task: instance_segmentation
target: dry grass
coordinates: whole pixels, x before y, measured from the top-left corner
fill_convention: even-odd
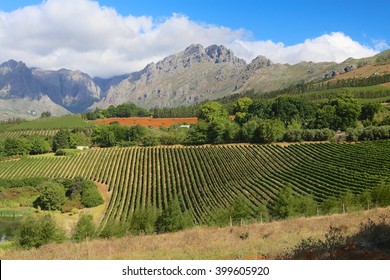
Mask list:
[[[0,253],[1,259],[255,259],[268,258],[272,259],[294,246],[301,240],[309,237],[322,238],[331,226],[345,226],[348,235],[358,231],[360,223],[366,222],[370,218],[376,221],[380,215],[390,215],[390,207],[368,211],[307,218],[301,218],[262,224],[254,224],[241,227],[211,228],[198,228],[175,233],[149,236],[128,236],[120,239],[102,240],[97,239],[76,244],[69,242],[61,244],[49,244],[38,249],[26,250],[12,250]],[[241,233],[248,233],[248,238],[244,239],[240,238]]]

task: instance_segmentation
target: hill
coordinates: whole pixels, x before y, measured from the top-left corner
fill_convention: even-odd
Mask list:
[[[375,187],[384,182],[390,182],[390,164],[389,159],[390,149],[390,141],[381,141],[356,144],[333,144],[329,143],[280,145],[231,145],[209,146],[173,146],[94,149],[74,156],[62,157],[26,157],[19,160],[0,162],[0,178],[58,177],[71,178],[78,176],[108,185],[111,193],[111,200],[101,226],[110,221],[128,222],[136,210],[153,206],[163,210],[176,197],[180,197],[182,209],[188,210],[193,220],[198,223],[204,223],[219,210],[228,208],[236,202],[239,197],[243,198],[252,218],[258,219],[259,211],[264,206],[272,208],[284,186],[290,185],[295,196],[312,196],[315,200],[320,202],[332,197],[342,196],[348,191],[357,194]],[[337,211],[341,211],[341,206],[335,206]]]
[[[0,259],[33,259],[48,260],[52,259],[59,260],[111,259],[138,260],[173,260],[182,259],[209,260],[216,259],[220,260],[255,259],[276,259],[296,246],[300,240],[311,238],[316,239],[325,239],[325,234],[329,233],[330,227],[341,229],[341,235],[347,237],[355,234],[361,229],[360,224],[366,224],[370,220],[376,222],[383,217],[390,216],[390,207],[342,214],[305,218],[298,218],[268,223],[259,223],[239,227],[211,228],[204,228],[200,227],[175,233],[164,234],[149,236],[127,236],[122,238],[91,240],[76,244],[69,242],[62,244],[49,244],[37,249],[27,250],[13,250],[0,252]],[[389,253],[383,247],[379,250],[369,250],[365,248],[349,247],[336,253],[336,258],[345,259],[389,259]]]

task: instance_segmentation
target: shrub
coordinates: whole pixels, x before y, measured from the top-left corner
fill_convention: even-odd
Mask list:
[[[61,184],[53,182],[46,182],[41,185],[41,186],[43,190],[42,190],[41,194],[35,202],[36,206],[40,206],[43,210],[59,210],[66,200],[65,191],[64,187]]]
[[[96,232],[96,226],[94,222],[93,221],[93,217],[90,213],[85,215],[81,215],[72,233],[72,239],[78,242],[85,240],[89,238],[93,238],[95,236]]]
[[[81,194],[81,198],[80,200],[83,205],[88,208],[97,206],[104,203],[103,197],[101,195],[96,186],[96,185],[91,182],[86,182]]]
[[[23,222],[19,229],[17,233],[17,243],[24,248],[29,249],[34,247],[37,248],[45,244],[52,242],[61,242],[65,240],[65,232],[62,228],[58,226],[54,218],[48,214],[39,218],[29,217]]]

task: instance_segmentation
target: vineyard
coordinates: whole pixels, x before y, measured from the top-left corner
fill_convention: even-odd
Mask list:
[[[213,210],[230,205],[242,194],[253,212],[261,205],[271,205],[284,185],[288,182],[297,194],[312,194],[316,200],[320,201],[330,196],[337,196],[348,190],[358,194],[364,189],[374,187],[382,181],[390,182],[390,140],[381,142],[366,142],[358,144],[337,144],[329,143],[281,145],[232,145],[171,147],[167,146],[93,149],[70,157],[27,157],[19,160],[0,161],[0,178],[47,177],[53,178],[58,177],[71,178],[79,176],[108,185],[111,192],[111,199],[103,220],[103,224],[111,220],[127,220],[135,209],[142,209],[150,205],[163,209],[174,196],[178,195],[183,198],[184,207],[189,210],[196,221],[201,224]]]
[[[43,136],[52,137],[60,130],[54,129],[52,130],[13,130],[2,132],[0,132],[0,139],[13,138],[22,137],[20,136],[27,135],[38,135]]]

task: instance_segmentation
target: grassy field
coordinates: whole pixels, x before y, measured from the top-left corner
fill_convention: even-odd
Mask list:
[[[88,128],[93,126],[93,124],[87,122],[79,115],[67,115],[62,117],[54,117],[39,119],[12,125],[7,124],[5,125],[0,125],[0,132],[21,131],[31,130],[32,131],[53,130],[60,129],[83,128]]]
[[[299,218],[262,224],[258,223],[239,227],[209,228],[200,227],[175,233],[147,236],[128,236],[106,240],[100,239],[77,243],[68,242],[61,244],[51,244],[45,245],[38,249],[24,250],[16,249],[0,250],[0,259],[40,259],[47,260],[54,259],[63,260],[80,259],[143,259],[148,260],[173,259],[275,259],[292,248],[301,240],[309,237],[323,239],[325,234],[329,231],[330,226],[341,228],[346,236],[356,233],[359,229],[361,223],[365,223],[370,219],[377,222],[383,216],[390,216],[390,207],[365,211],[306,218]],[[247,239],[241,237],[247,235]]]

